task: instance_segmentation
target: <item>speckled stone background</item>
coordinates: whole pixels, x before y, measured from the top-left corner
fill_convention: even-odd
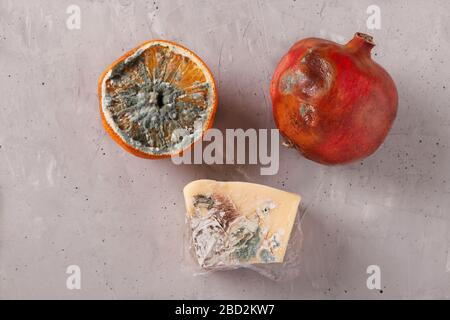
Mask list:
[[[450,3],[446,1],[255,1],[114,1],[50,1],[0,0],[0,298],[195,298],[326,298],[450,298],[450,144],[450,83]],[[317,36],[345,42],[357,31],[368,32],[375,37],[374,59],[389,71],[397,83],[400,103],[398,117],[384,145],[370,158],[352,165],[327,167],[310,162],[292,150],[281,148],[280,172],[275,176],[259,176],[259,166],[175,166],[170,160],[148,161],[128,155],[108,137],[102,128],[98,111],[97,78],[108,64],[141,42],[153,38],[163,38],[180,42],[198,53],[212,69],[220,88],[220,105],[215,124],[216,128],[274,128],[268,86],[276,63],[293,42],[304,37]],[[195,276],[183,264],[185,259],[183,245],[184,209],[181,189],[187,182],[200,178],[254,181],[300,193],[303,197],[303,227],[305,236],[301,277],[288,283],[272,282],[249,269]],[[82,290],[66,289],[66,267],[72,264],[80,265],[82,273]],[[382,291],[367,289],[366,267],[373,264],[380,266]],[[374,4],[381,8],[381,30],[367,30],[367,7]],[[81,29],[69,30],[66,25],[68,6],[74,4],[81,9]]]

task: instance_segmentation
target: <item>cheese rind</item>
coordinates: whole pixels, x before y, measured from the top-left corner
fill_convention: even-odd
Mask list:
[[[262,185],[243,182],[220,182],[212,180],[197,180],[186,185],[183,191],[185,199],[192,243],[197,260],[201,267],[207,268],[236,266],[246,264],[283,262],[284,257],[301,198],[298,195]]]

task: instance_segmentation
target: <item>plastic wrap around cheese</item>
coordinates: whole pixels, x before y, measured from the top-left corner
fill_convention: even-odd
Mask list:
[[[199,264],[203,268],[223,268],[256,263],[279,263],[283,261],[301,197],[295,194],[262,185],[243,182],[220,182],[212,180],[196,180],[185,186],[184,193],[192,246]]]

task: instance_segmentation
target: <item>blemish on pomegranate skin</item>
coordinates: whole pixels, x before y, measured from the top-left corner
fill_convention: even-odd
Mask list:
[[[293,93],[296,86],[297,86],[306,80],[306,76],[303,74],[301,70],[296,70],[293,72],[285,73],[282,77],[280,83],[280,89],[283,94],[288,95],[286,94],[291,94]]]
[[[309,48],[295,66],[294,68],[288,71],[281,77],[280,86],[280,91],[284,94],[300,94],[305,99],[321,96],[327,93],[330,88],[333,81],[333,67],[317,52],[310,48]]]
[[[315,51],[310,47],[302,60],[303,67],[306,68],[305,73],[306,73],[311,85],[303,90],[305,95],[313,96],[320,93],[324,94],[330,88],[332,81],[333,68],[330,63],[323,58],[320,53]]]
[[[308,58],[311,53],[312,55],[313,50],[312,48],[308,48],[307,52],[303,57],[300,62],[302,63],[300,64],[306,64],[307,60],[307,58]]]
[[[317,123],[317,115],[316,110],[313,105],[312,105],[305,103],[301,103],[299,110],[300,117],[303,119],[304,123],[308,125],[309,126],[315,126]]]

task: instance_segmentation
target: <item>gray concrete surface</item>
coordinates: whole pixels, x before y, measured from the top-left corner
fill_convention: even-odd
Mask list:
[[[450,104],[450,3],[446,1],[236,1],[96,1],[92,0],[48,1],[0,0],[0,298],[102,298],[238,298],[326,298],[450,298],[450,150]],[[277,176],[260,176],[258,166],[175,166],[169,161],[148,161],[128,155],[109,138],[102,128],[98,112],[97,79],[108,64],[141,42],[155,37],[177,41],[197,52],[211,68],[219,84],[220,105],[215,124],[217,128],[273,128],[268,87],[276,63],[294,41],[313,35],[346,42],[356,31],[369,32],[375,39],[374,58],[390,72],[398,87],[400,103],[398,117],[387,140],[377,153],[362,162],[344,166],[325,167],[304,159],[294,151],[282,148],[280,170]],[[269,280],[252,271],[240,270],[196,276],[184,264],[183,236],[184,206],[181,189],[186,183],[197,178],[250,180],[301,193],[306,214],[302,222],[305,235],[301,275],[297,280],[286,283]],[[73,264],[79,265],[82,272],[82,290],[67,290],[66,285],[66,267]],[[366,267],[374,264],[380,266],[382,291],[367,289]],[[368,30],[366,8],[373,3],[381,8],[381,30]],[[81,10],[81,29],[67,29],[67,6],[77,4]]]

